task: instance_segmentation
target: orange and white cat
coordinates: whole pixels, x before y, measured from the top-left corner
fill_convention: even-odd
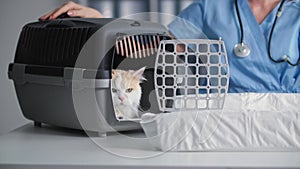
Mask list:
[[[118,70],[116,69],[112,70],[112,80],[111,84],[112,92],[112,96],[114,107],[115,112],[118,119],[128,119],[137,118],[140,116],[139,113],[139,108],[142,92],[140,84],[143,80],[147,80],[143,77],[144,70],[145,72],[145,67],[135,71],[133,70]]]

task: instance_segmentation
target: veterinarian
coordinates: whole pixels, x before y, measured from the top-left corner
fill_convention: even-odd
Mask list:
[[[200,0],[194,2],[180,13],[178,18],[176,19],[168,26],[171,33],[178,39],[192,39],[203,38],[203,35],[210,39],[219,39],[220,36],[225,41],[231,74],[229,86],[229,92],[279,92],[300,93],[300,35],[300,0]],[[104,17],[99,11],[71,2],[69,2],[41,17],[40,20],[50,20],[55,19],[61,14],[66,13],[71,17],[96,18]]]

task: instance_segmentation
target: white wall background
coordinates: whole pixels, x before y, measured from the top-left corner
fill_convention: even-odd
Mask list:
[[[24,118],[22,114],[17,100],[12,81],[8,79],[7,72],[8,64],[13,61],[15,50],[19,35],[21,29],[23,25],[29,22],[35,21],[44,13],[53,9],[59,5],[65,2],[65,0],[5,0],[0,2],[0,135],[16,128],[24,124],[29,122]]]

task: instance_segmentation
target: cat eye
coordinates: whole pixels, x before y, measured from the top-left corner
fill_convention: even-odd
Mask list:
[[[112,88],[112,92],[115,93],[117,92],[117,89]]]
[[[133,89],[131,88],[129,88],[125,91],[128,93],[132,92]]]

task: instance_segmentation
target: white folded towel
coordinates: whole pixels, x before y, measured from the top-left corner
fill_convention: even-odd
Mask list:
[[[223,110],[204,110],[199,111],[195,110],[157,114],[147,113],[142,116],[141,124],[149,140],[154,147],[164,151],[300,151],[300,94],[276,93],[238,93],[234,94],[227,94]]]

